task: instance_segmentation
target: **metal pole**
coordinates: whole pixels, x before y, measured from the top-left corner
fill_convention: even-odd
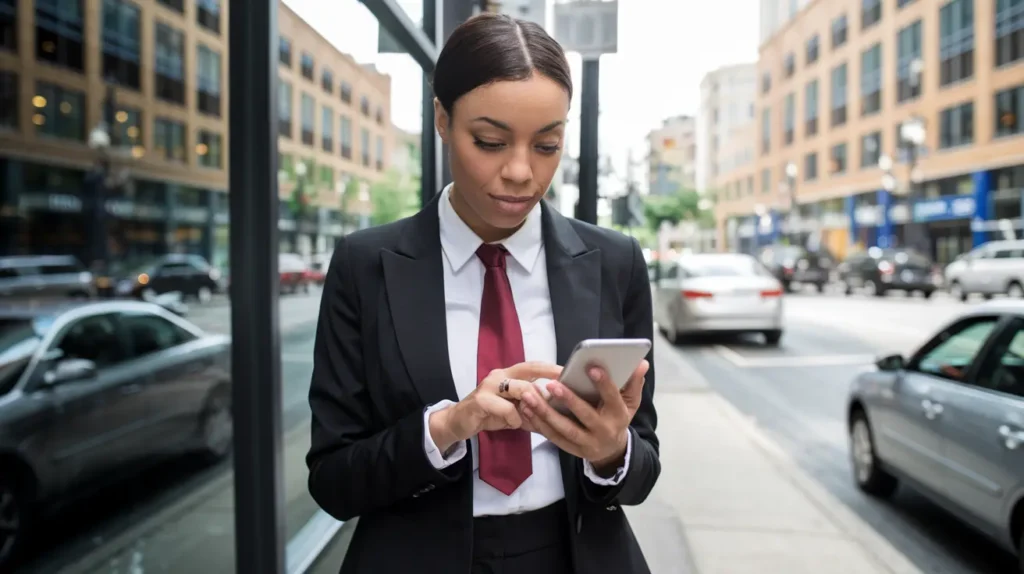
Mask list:
[[[425,206],[442,187],[438,176],[442,173],[441,162],[441,147],[435,126],[432,86],[428,75],[424,72],[423,77],[421,139],[421,173],[420,200],[421,206]],[[441,35],[438,0],[423,0],[423,30],[429,41],[439,47]]]
[[[582,221],[597,224],[598,180],[598,152],[599,92],[599,59],[594,58],[583,61],[581,104],[581,119],[579,173],[579,203],[576,217]]]
[[[230,147],[229,180],[232,191],[229,195],[231,228],[230,241],[232,284],[231,305],[234,435],[235,571],[250,574],[283,574],[285,570],[285,531],[283,485],[280,347],[278,293],[278,186],[277,57],[278,39],[277,20],[278,0],[229,0],[229,49],[233,59],[229,82],[230,93],[238,96],[232,102],[229,124]]]

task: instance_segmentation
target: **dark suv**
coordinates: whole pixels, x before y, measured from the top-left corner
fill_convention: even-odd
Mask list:
[[[182,254],[173,254],[159,257],[123,271],[114,273],[112,277],[101,278],[113,295],[119,297],[128,296],[145,300],[170,292],[179,292],[186,297],[192,297],[203,303],[208,302],[214,294],[226,291],[221,271],[211,266],[202,256]]]
[[[76,299],[89,299],[95,296],[92,274],[73,256],[53,255],[51,256],[22,256],[0,257],[0,299],[6,302],[17,301],[51,301],[71,298]]]
[[[757,257],[761,262],[783,286],[785,290],[792,291],[793,284],[809,284],[814,285],[818,292],[822,292],[829,282],[835,259],[825,250],[809,250],[801,246],[787,245],[773,245],[763,248]]]
[[[913,249],[905,248],[884,249],[873,247],[868,250],[850,255],[838,268],[838,281],[844,292],[848,295],[858,288],[868,295],[881,297],[890,291],[903,291],[907,293],[919,291],[927,298],[943,285],[941,272],[931,260]]]

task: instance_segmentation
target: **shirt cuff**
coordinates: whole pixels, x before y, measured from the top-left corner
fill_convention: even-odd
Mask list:
[[[628,432],[627,437],[627,444],[624,459],[624,464],[616,470],[615,474],[611,477],[607,478],[599,476],[591,463],[586,460],[583,461],[584,473],[589,480],[597,485],[606,486],[616,486],[625,478],[628,469],[631,456],[633,438],[632,432]]]
[[[434,468],[438,470],[444,469],[462,459],[466,455],[467,450],[465,441],[460,441],[456,443],[450,448],[448,453],[442,453],[435,444],[429,432],[429,417],[433,413],[456,404],[452,401],[448,400],[443,400],[425,409],[423,421],[423,446],[428,459]]]

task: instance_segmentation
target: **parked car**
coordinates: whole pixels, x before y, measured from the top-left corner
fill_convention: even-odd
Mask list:
[[[232,441],[230,342],[227,337],[206,334],[194,325],[156,305],[128,300],[32,307],[13,305],[0,308],[0,469],[0,516],[5,520],[0,532],[0,571],[5,571],[29,533],[25,528],[69,500],[116,480],[122,471],[137,470],[142,464],[195,452],[213,462],[228,455]]]
[[[115,296],[128,296],[144,300],[149,300],[169,292],[179,292],[186,297],[191,297],[202,303],[209,302],[214,294],[225,291],[225,287],[220,270],[213,267],[202,257],[197,255],[173,254],[149,260],[119,272],[115,270],[110,277],[104,276],[99,279],[106,285],[110,285]]]
[[[0,301],[41,302],[66,299],[89,299],[97,296],[93,281],[93,276],[76,257],[61,255],[50,256],[22,256],[0,257]]]
[[[881,249],[875,246],[867,250],[852,254],[837,267],[837,281],[842,291],[848,295],[859,289],[869,296],[883,296],[890,291],[919,292],[926,298],[930,298],[943,284],[941,272],[935,264],[925,256],[910,248]]]
[[[696,254],[684,256],[674,261],[664,263],[655,291],[655,320],[663,334],[674,344],[687,335],[699,333],[762,333],[769,345],[778,345],[782,337],[783,287],[755,258],[745,254]]]
[[[894,355],[879,359],[875,370],[860,374],[851,385],[847,412],[853,476],[861,491],[883,498],[892,494],[900,483],[908,484],[1011,551],[1019,551],[1024,540],[1024,301],[1003,300],[978,305],[948,324],[909,357]]]
[[[286,253],[281,253],[279,256],[279,269],[280,285],[279,289],[281,294],[302,292],[303,293],[310,293],[313,280],[313,276],[309,265],[298,254]]]
[[[1024,241],[1014,240],[1012,241],[998,241],[985,244],[961,256],[947,266],[944,273],[949,292],[953,297],[966,301],[971,294],[979,294],[989,298],[997,294],[1006,294],[1014,298],[1024,298]]]
[[[772,274],[783,286],[786,291],[791,291],[796,284],[807,284],[814,285],[818,292],[822,292],[830,280],[830,276],[836,259],[824,249],[810,250],[800,246],[790,245],[772,245],[764,248],[758,253],[758,258]]]

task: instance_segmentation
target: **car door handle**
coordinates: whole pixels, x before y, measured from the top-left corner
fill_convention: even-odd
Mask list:
[[[1001,425],[998,430],[1000,436],[1004,442],[1004,446],[1009,450],[1015,450],[1024,443],[1024,431],[1018,430],[1008,425]]]
[[[933,420],[943,413],[944,409],[943,405],[925,398],[921,403],[926,419]]]

